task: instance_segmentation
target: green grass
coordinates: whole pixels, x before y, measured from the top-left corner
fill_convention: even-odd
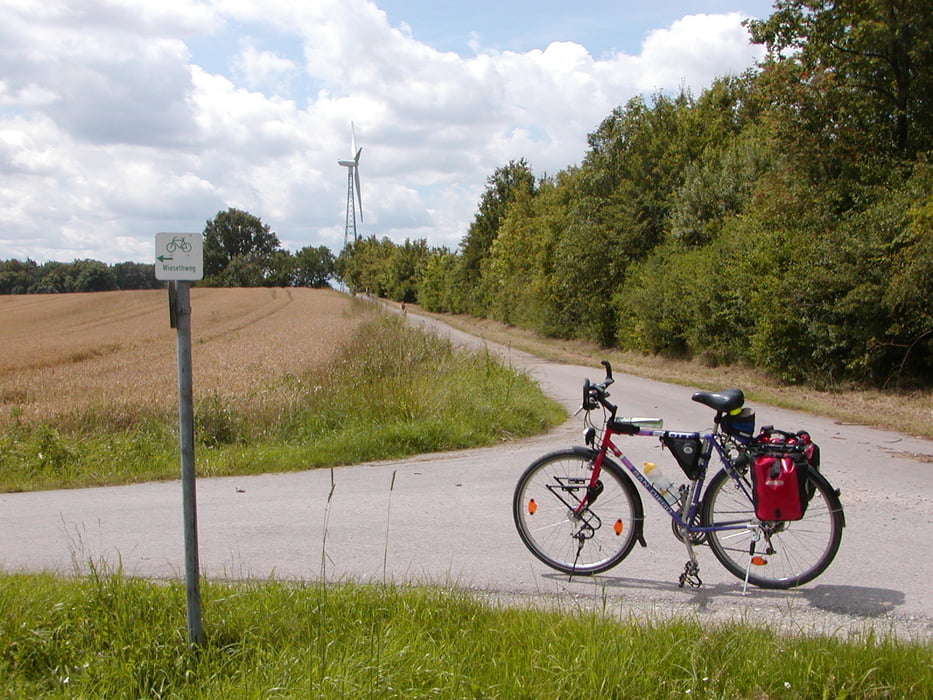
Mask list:
[[[688,618],[645,623],[588,612],[533,610],[486,605],[457,590],[382,586],[304,584],[270,581],[235,584],[203,583],[205,645],[191,650],[186,641],[184,584],[140,581],[113,572],[99,571],[76,581],[42,575],[0,576],[0,696],[20,698],[509,698],[919,698],[933,695],[933,663],[930,646],[871,635],[843,641],[820,637],[787,636],[761,626],[731,624],[710,627]]]
[[[540,433],[566,419],[564,410],[543,395],[530,376],[502,366],[489,354],[453,349],[448,341],[408,328],[399,319],[385,318],[366,324],[332,364],[320,373],[271,377],[268,386],[252,396],[224,396],[217,389],[195,399],[196,468],[200,477],[286,471],[404,457],[415,454],[488,445],[503,440]],[[143,408],[90,407],[36,426],[17,419],[0,437],[0,490],[11,491],[104,485],[177,478],[179,466],[175,415],[154,413]]]

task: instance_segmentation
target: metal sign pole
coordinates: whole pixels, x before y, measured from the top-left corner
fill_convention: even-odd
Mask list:
[[[203,278],[203,239],[199,233],[157,233],[155,237],[155,279],[169,281],[169,298],[170,324],[177,332],[179,417],[179,437],[183,509],[188,638],[191,646],[201,646],[205,640],[202,624],[199,576],[194,447],[194,422],[191,355],[190,287],[192,282]]]
[[[191,360],[190,281],[174,281],[170,283],[175,286],[174,305],[177,335],[179,417],[179,436],[183,506],[187,611],[187,624],[189,643],[196,646],[202,645],[205,641],[202,623],[199,584],[199,571],[195,475],[192,365]]]

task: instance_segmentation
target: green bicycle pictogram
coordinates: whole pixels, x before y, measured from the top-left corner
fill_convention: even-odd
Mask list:
[[[187,241],[185,237],[181,236],[175,236],[166,245],[166,253],[173,253],[180,250],[185,253],[191,252],[192,248],[191,243]]]

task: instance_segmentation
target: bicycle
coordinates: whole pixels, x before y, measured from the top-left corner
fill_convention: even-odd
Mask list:
[[[608,401],[608,387],[614,382],[611,365],[605,361],[606,379],[598,384],[583,381],[583,403],[574,416],[584,410],[584,445],[549,453],[533,462],[518,479],[513,499],[513,517],[520,537],[532,554],[550,567],[571,575],[591,575],[608,571],[626,558],[638,542],[645,548],[643,502],[633,482],[638,481],[671,518],[674,535],[685,544],[689,558],[679,579],[679,586],[702,587],[695,547],[707,544],[723,567],[744,582],[743,593],[749,584],[768,589],[785,589],[805,584],[823,573],[839,551],[845,519],[839,493],[819,470],[818,460],[801,471],[805,487],[805,513],[796,520],[761,520],[756,515],[752,467],[756,458],[774,449],[767,437],[773,434],[790,435],[767,427],[757,438],[754,434],[755,412],[744,406],[744,395],[738,388],[719,392],[696,391],[692,399],[716,411],[713,430],[686,432],[664,430],[661,418],[616,418],[617,406]],[[648,436],[660,439],[673,453],[687,480],[681,486],[658,487],[624,455],[614,436]],[[789,438],[779,450],[800,455],[806,440]],[[714,453],[723,467],[705,482]],[[601,407],[602,423],[594,422],[590,414]]]

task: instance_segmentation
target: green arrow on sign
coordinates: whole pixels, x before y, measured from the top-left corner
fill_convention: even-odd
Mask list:
[[[156,257],[157,261],[163,262],[168,260],[170,261],[174,259],[173,257],[168,257],[161,255]]]

